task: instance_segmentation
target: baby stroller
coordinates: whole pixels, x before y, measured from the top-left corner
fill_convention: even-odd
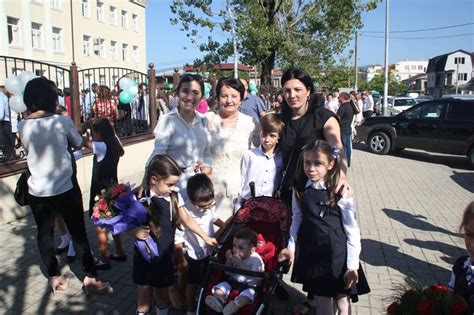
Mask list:
[[[258,277],[262,279],[260,285],[256,288],[257,294],[254,302],[240,309],[238,315],[263,314],[267,312],[270,300],[275,291],[281,284],[283,273],[288,272],[288,266],[279,264],[277,258],[278,253],[287,245],[290,223],[290,211],[288,207],[282,200],[276,198],[263,196],[248,199],[233,217],[220,238],[219,247],[212,256],[206,274],[204,281],[198,295],[197,314],[217,314],[206,305],[204,301],[207,295],[211,294],[212,287],[226,278],[225,272],[231,272],[246,276]],[[265,265],[265,272],[257,272],[239,269],[224,265],[226,259],[224,254],[227,250],[232,248],[233,235],[243,227],[248,227],[265,238],[267,245],[271,243],[275,245],[275,250],[273,255],[261,255]],[[233,300],[239,292],[233,290],[229,296],[228,301]]]

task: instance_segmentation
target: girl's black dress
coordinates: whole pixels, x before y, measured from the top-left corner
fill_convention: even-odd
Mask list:
[[[159,211],[159,217],[161,229],[161,234],[157,241],[159,256],[156,260],[149,264],[141,255],[136,247],[134,249],[133,274],[132,275],[134,283],[138,285],[150,285],[154,287],[168,287],[172,285],[174,281],[173,259],[175,228],[174,228],[171,220],[170,205],[170,201],[154,195],[151,200],[155,210]]]
[[[302,214],[302,222],[300,227],[296,244],[295,262],[291,281],[303,284],[303,291],[311,292],[318,296],[335,297],[339,294],[350,295],[353,301],[357,301],[357,295],[366,294],[370,291],[363,269],[359,267],[359,283],[351,289],[346,289],[343,277],[347,269],[347,239],[343,228],[341,211],[330,207],[329,198],[327,190],[314,189],[311,185],[304,192],[300,201]]]
[[[92,217],[93,208],[95,204],[95,197],[100,193],[102,189],[106,189],[118,183],[118,179],[117,170],[120,157],[118,153],[113,151],[107,146],[106,154],[103,159],[99,162],[97,159],[97,155],[94,154],[93,161],[93,165],[91,181],[90,197],[89,206],[89,217]]]

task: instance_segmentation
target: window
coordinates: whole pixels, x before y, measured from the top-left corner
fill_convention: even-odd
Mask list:
[[[426,102],[419,105],[420,106],[415,106],[411,109],[407,110],[407,119],[435,119],[439,118],[443,109],[444,105],[443,103],[430,102]]]
[[[128,61],[128,44],[122,44],[122,60],[124,61]]]
[[[100,58],[104,58],[106,57],[105,50],[105,43],[104,45],[105,40],[100,38],[95,38],[94,41],[94,53],[100,57]]]
[[[36,49],[43,49],[43,33],[42,24],[36,23],[32,22],[34,23],[31,23],[31,31],[32,43],[32,47]]]
[[[61,0],[51,0],[51,7],[54,9],[61,10],[62,6],[61,8]]]
[[[56,52],[63,52],[63,45],[62,30],[61,28],[53,27],[52,30],[52,39],[53,51]]]
[[[85,56],[89,56],[91,55],[91,51],[90,42],[91,37],[86,35],[83,35],[83,55]]]
[[[411,70],[416,70],[416,65],[411,65]]]
[[[103,2],[99,1],[97,1],[97,20],[101,22],[104,22],[104,6]]]
[[[81,7],[82,5],[82,16],[85,17],[90,17],[90,9],[89,0],[82,0]]]
[[[21,37],[19,23],[19,19],[11,17],[7,17],[8,40],[9,45],[17,46],[21,45]]]
[[[132,14],[132,30],[136,32],[138,32],[138,16],[136,14]]]
[[[467,73],[458,73],[458,80],[463,81],[467,81]]]
[[[121,24],[122,28],[127,29],[128,29],[128,15],[127,11],[123,10],[121,12]]]
[[[112,6],[110,6],[110,21],[112,25],[117,25],[117,21],[116,8]]]
[[[423,66],[422,65],[418,65],[418,70],[423,70]]]
[[[118,60],[118,54],[117,43],[116,41],[112,41],[110,42],[111,48],[111,54],[112,60]]]
[[[465,64],[465,57],[455,57],[455,62],[453,63],[458,64]]]
[[[408,70],[406,71],[410,70],[410,67],[407,65],[405,65],[404,68],[404,70]]]
[[[466,121],[470,120],[474,120],[474,108],[471,104],[460,102],[456,102],[454,103],[450,103],[447,112],[447,119],[451,120]]]
[[[139,47],[137,46],[133,46],[133,61],[136,63],[140,62],[139,61]]]
[[[394,107],[401,106],[411,106],[417,104],[415,100],[413,99],[395,99]]]

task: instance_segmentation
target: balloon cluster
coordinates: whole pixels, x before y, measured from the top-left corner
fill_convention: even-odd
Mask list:
[[[5,87],[9,93],[13,94],[12,95],[9,101],[9,105],[12,110],[19,113],[23,112],[27,110],[27,108],[23,100],[23,92],[25,88],[28,81],[37,77],[33,72],[27,71],[22,71],[18,76],[14,75],[10,76],[5,83]]]
[[[254,82],[250,82],[249,87],[250,92],[252,95],[256,95],[258,90],[256,84]]]
[[[124,104],[129,104],[136,95],[137,95],[138,91],[138,86],[136,82],[126,77],[124,77],[119,80],[119,86],[122,91],[120,92],[119,97],[119,101]]]

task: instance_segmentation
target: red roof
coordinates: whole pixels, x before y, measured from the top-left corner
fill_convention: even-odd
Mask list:
[[[232,63],[227,63],[223,64],[219,64],[213,65],[213,70],[233,70],[234,68],[234,64]],[[247,72],[251,72],[253,69],[250,67],[246,65],[242,64],[238,64],[238,70],[239,70]],[[184,69],[185,72],[192,71],[196,71],[197,69],[197,67],[193,66],[185,66]]]

